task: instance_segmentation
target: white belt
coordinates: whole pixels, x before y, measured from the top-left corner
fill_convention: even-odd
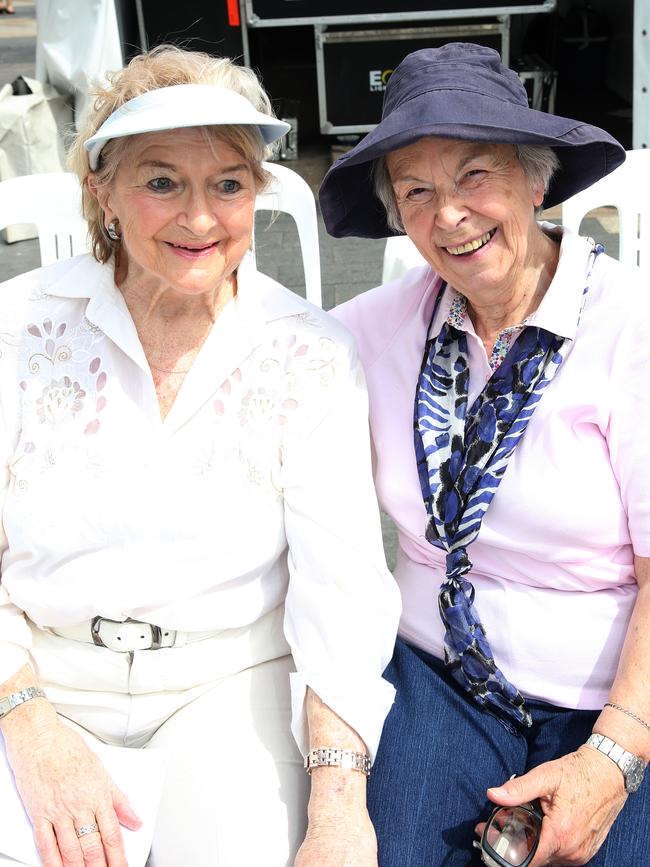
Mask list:
[[[96,617],[91,621],[64,627],[49,628],[49,631],[58,636],[81,642],[91,643],[118,652],[130,652],[182,646],[188,643],[213,638],[220,634],[221,630],[189,632],[183,632],[133,620],[116,621],[100,617]]]

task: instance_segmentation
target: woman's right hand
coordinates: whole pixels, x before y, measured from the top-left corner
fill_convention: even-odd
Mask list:
[[[127,867],[120,824],[135,831],[141,824],[125,796],[113,783],[98,758],[77,733],[60,722],[56,714],[35,724],[34,720],[5,734],[7,756],[22,800],[33,827],[36,844],[44,867]],[[99,831],[77,837],[76,828],[95,823]],[[10,716],[18,717],[21,708],[17,708]]]

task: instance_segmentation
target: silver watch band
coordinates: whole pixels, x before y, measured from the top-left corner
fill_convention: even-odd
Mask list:
[[[328,766],[336,766],[346,769],[359,771],[366,776],[370,775],[371,763],[369,756],[352,750],[329,747],[322,747],[311,750],[304,759],[304,766],[309,774],[315,767]]]
[[[585,744],[591,746],[605,755],[617,765],[624,777],[625,788],[628,793],[636,792],[640,786],[644,776],[644,764],[641,758],[630,752],[607,736],[597,733],[592,733]]]
[[[8,695],[0,699],[0,720],[8,715],[13,709],[21,704],[34,698],[45,698],[45,692],[39,687],[28,687],[16,692]]]

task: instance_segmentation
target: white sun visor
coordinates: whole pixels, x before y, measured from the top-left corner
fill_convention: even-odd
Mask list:
[[[269,115],[258,112],[247,98],[231,90],[213,85],[191,84],[181,84],[149,91],[125,103],[110,115],[94,135],[85,142],[91,170],[97,170],[100,154],[105,144],[112,139],[138,134],[163,131],[180,128],[221,125],[257,126],[266,145],[276,141],[288,132],[290,125]]]

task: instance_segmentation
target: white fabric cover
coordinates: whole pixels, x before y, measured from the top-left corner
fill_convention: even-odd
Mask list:
[[[69,94],[74,98],[76,125],[85,112],[88,91],[95,81],[103,79],[107,71],[118,70],[124,66],[114,0],[37,0],[36,7],[37,26],[36,77],[43,82],[48,82],[65,94]]]

